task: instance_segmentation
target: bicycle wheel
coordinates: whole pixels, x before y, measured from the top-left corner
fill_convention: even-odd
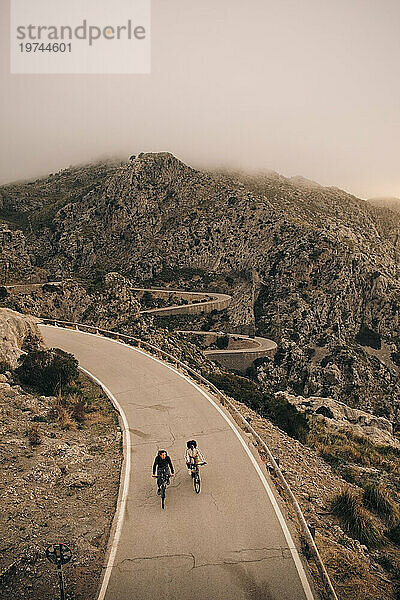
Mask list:
[[[161,487],[161,504],[163,510],[165,508],[165,504],[166,490],[165,485],[164,483]]]
[[[194,474],[193,483],[195,492],[198,494],[200,491],[200,477],[198,472]]]

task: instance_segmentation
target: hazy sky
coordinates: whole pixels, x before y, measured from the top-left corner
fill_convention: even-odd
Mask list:
[[[273,169],[287,176],[300,175],[346,189],[362,197],[379,196],[400,196],[400,0],[200,0],[152,0],[152,75],[9,75],[9,0],[0,0],[0,183],[52,172],[70,165],[110,155],[126,157],[141,151],[170,151],[185,162],[196,167],[232,166],[247,169]]]

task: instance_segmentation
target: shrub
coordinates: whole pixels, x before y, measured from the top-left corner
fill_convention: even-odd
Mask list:
[[[22,382],[30,386],[40,393],[47,395],[53,395],[62,389],[62,387],[69,384],[74,380],[78,378],[78,362],[73,355],[67,353],[59,349],[52,349],[50,350],[34,350],[25,355],[22,360],[22,364],[16,369],[16,372]]]
[[[4,374],[5,372],[10,371],[12,370],[10,364],[6,362],[1,361],[0,364],[0,374]]]
[[[295,406],[294,406],[282,397],[272,397],[266,407],[266,412],[273,422],[291,436],[301,441],[305,441],[306,440],[309,429],[308,421],[306,416],[298,411]]]
[[[398,352],[392,352],[390,355],[390,357],[392,361],[396,366],[400,366],[400,353]]]
[[[255,410],[261,410],[264,404],[263,399],[263,393],[258,388],[256,384],[248,379],[230,373],[220,374],[211,373],[207,375],[211,382],[225,392],[230,396],[243,403]]]
[[[262,415],[270,419],[279,427],[291,436],[302,441],[306,439],[309,427],[307,417],[301,413],[291,404],[285,398],[279,398],[263,392],[254,382],[246,378],[231,374],[216,374],[212,373],[207,375],[211,382],[236,400],[245,404]]]
[[[385,534],[392,542],[398,546],[400,546],[400,523],[397,524],[397,525],[388,530]]]
[[[83,424],[86,419],[86,414],[87,408],[86,403],[81,400],[76,398],[70,397],[69,401],[71,409],[71,415],[74,420],[79,424]]]
[[[381,338],[380,334],[372,330],[364,325],[360,329],[356,337],[356,341],[362,346],[368,346],[375,349],[381,349]]]
[[[347,489],[334,497],[331,503],[331,510],[346,526],[350,534],[361,542],[369,547],[378,546],[382,541],[382,537],[370,516],[362,507],[360,497],[357,493],[350,489]]]
[[[31,426],[29,430],[26,432],[29,442],[32,446],[37,446],[41,443],[42,439],[42,435],[37,424]]]
[[[363,502],[367,509],[376,511],[379,515],[391,519],[395,519],[397,514],[397,508],[390,494],[386,488],[381,485],[370,483],[365,486],[363,494]]]
[[[229,336],[227,335],[223,335],[225,336],[221,336],[217,337],[216,344],[217,348],[222,350],[227,348],[229,343]]]
[[[32,422],[47,422],[47,418],[41,415],[34,415],[33,419],[32,417]]]

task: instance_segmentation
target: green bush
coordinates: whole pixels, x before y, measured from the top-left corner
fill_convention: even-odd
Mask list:
[[[360,497],[354,490],[347,489],[334,497],[331,503],[331,507],[332,513],[336,515],[345,525],[350,535],[369,547],[375,547],[382,543],[382,536],[371,518],[362,506]]]
[[[63,387],[68,385],[73,381],[78,378],[78,362],[73,355],[67,353],[59,349],[53,349],[49,350],[34,350],[26,354],[22,359],[22,363],[15,371],[21,382],[30,386],[40,393],[46,395],[54,395],[63,389]]]
[[[244,377],[228,373],[220,374],[211,373],[207,375],[208,379],[220,389],[236,400],[245,404],[263,416],[267,417],[275,424],[291,436],[301,441],[306,439],[309,428],[307,417],[303,414],[297,411],[296,407],[283,398],[278,398],[270,394],[265,393],[252,381]]]
[[[304,414],[299,412],[293,405],[283,398],[272,397],[267,405],[267,416],[279,427],[291,436],[301,441],[305,441],[309,430],[307,418]]]

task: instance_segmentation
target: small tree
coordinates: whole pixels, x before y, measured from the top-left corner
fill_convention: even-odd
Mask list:
[[[216,341],[217,348],[220,349],[226,349],[228,348],[229,340],[229,336],[227,335],[223,335],[225,336],[219,336]]]
[[[78,378],[78,362],[73,355],[58,349],[53,349],[49,350],[34,350],[26,354],[22,359],[22,363],[16,370],[16,372],[22,382],[32,387],[40,393],[47,395],[54,395],[65,386]]]

